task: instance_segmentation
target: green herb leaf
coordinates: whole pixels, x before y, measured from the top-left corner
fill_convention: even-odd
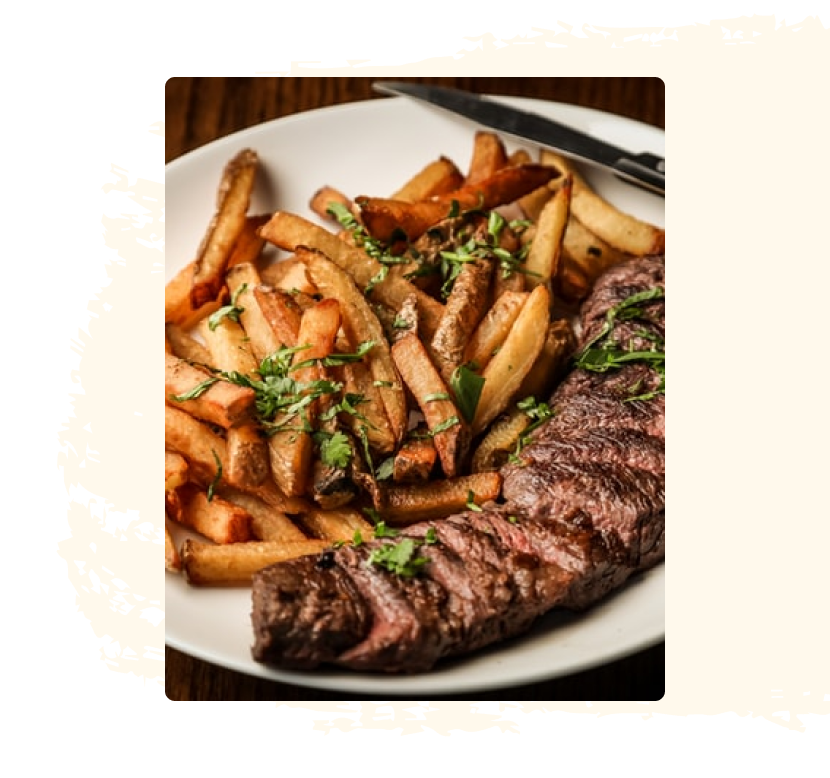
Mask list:
[[[184,394],[178,395],[170,395],[170,399],[176,402],[187,402],[185,401],[196,399],[209,389],[214,384],[218,382],[220,378],[212,377],[200,383]]]
[[[219,458],[214,449],[210,449],[217,467],[217,471],[207,491],[207,498],[208,502],[212,501],[216,487],[217,487],[222,477],[223,471],[221,460]]]
[[[460,423],[458,417],[453,415],[445,420],[429,431],[430,436],[432,437],[445,431]]]
[[[378,511],[371,507],[365,507],[361,510],[363,510],[364,514],[370,519],[377,529],[377,526],[383,524],[383,522]]]
[[[450,380],[451,387],[455,395],[457,407],[467,422],[471,423],[475,415],[485,381],[483,377],[475,373],[465,365],[460,365],[453,373]]]
[[[375,510],[374,513],[378,518],[374,528],[374,538],[386,538],[396,537],[401,533],[398,531],[388,527],[384,521],[380,520],[379,516]],[[364,509],[368,516],[368,511],[373,509]]]
[[[228,318],[235,322],[239,323],[239,318],[245,309],[236,304],[239,296],[247,289],[247,283],[243,283],[232,296],[230,305],[224,306],[213,313],[208,320],[209,330],[214,331],[224,318]]]
[[[363,541],[362,534],[358,528],[354,533],[352,543],[354,546],[358,546],[362,545]]]
[[[375,476],[377,480],[387,480],[392,477],[394,469],[394,457],[390,457],[385,460],[381,464],[377,469]]]
[[[442,400],[450,400],[451,398],[449,394],[445,392],[441,392],[439,393],[434,393],[426,395],[424,399],[425,402],[432,402]]]
[[[418,555],[418,548],[416,542],[411,538],[405,538],[396,543],[386,543],[372,551],[368,559],[367,564],[381,567],[402,577],[409,578],[416,576],[428,562],[428,558]]]
[[[428,545],[435,545],[438,541],[436,531],[434,527],[429,527],[426,532],[424,538],[424,542]]]
[[[466,507],[470,510],[476,512],[483,512],[483,509],[475,503],[475,498],[474,491],[470,490],[467,495],[467,500]]]
[[[338,431],[333,434],[322,441],[320,448],[320,454],[322,462],[329,466],[341,469],[347,468],[352,459],[353,453],[351,445],[348,438],[343,432]]]

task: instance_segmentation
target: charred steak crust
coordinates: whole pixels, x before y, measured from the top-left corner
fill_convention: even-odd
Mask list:
[[[387,541],[377,540],[275,565],[255,575],[253,590],[254,659],[286,667],[309,669],[325,663],[362,671],[409,673],[429,670],[443,657],[462,655],[527,631],[538,617],[556,606],[584,609],[619,586],[631,575],[664,559],[665,523],[664,394],[632,401],[633,393],[646,394],[658,386],[658,376],[647,365],[632,363],[612,373],[594,373],[574,369],[549,400],[555,416],[535,431],[519,462],[502,467],[506,503],[404,528],[393,542],[412,537],[427,562],[416,577],[404,577],[369,562],[373,550]],[[606,272],[581,310],[582,345],[600,331],[609,309],[635,293],[666,285],[663,256],[631,260]],[[618,321],[607,337],[621,346],[641,348],[644,332],[665,338],[665,306],[662,297],[644,305],[648,321]]]

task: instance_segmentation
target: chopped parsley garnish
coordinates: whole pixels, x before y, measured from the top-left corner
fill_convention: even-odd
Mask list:
[[[457,416],[454,415],[449,417],[431,429],[423,433],[417,432],[411,432],[409,437],[414,440],[420,440],[432,438],[461,423]]]
[[[509,461],[514,464],[521,464],[519,454],[528,443],[532,432],[542,425],[545,421],[554,415],[553,411],[547,403],[537,402],[534,397],[527,397],[516,404],[517,408],[525,413],[531,422],[522,432],[516,444],[514,451],[509,457]]]
[[[363,541],[362,535],[359,529],[356,529],[353,536],[352,541],[352,545],[357,546],[362,545]]]
[[[397,537],[400,533],[398,531],[388,527],[384,521],[379,519],[379,516],[376,511],[373,511],[378,518],[375,524],[374,531],[374,538],[388,538]],[[363,509],[368,513],[371,509]]]
[[[406,319],[399,314],[397,314],[392,324],[393,329],[398,330],[407,330],[411,328],[411,322]]]
[[[470,490],[467,495],[467,501],[466,505],[467,509],[476,512],[483,512],[483,510],[480,506],[475,503],[475,496],[474,491]]]
[[[362,509],[364,513],[376,527],[375,532],[377,532],[377,526],[383,524],[383,522],[378,511],[371,507],[365,507]]]
[[[517,524],[518,522],[518,517],[514,515],[509,515],[507,519],[509,523],[513,524]]]
[[[434,527],[429,527],[426,532],[424,538],[424,542],[429,545],[435,545],[438,541],[437,535]]]
[[[461,365],[453,372],[450,381],[456,400],[456,405],[467,422],[473,422],[480,397],[485,381],[483,377],[475,373],[465,365]]]
[[[449,393],[444,392],[429,394],[424,397],[424,402],[433,402],[441,400],[451,400]]]
[[[665,297],[665,291],[657,286],[630,296],[608,310],[603,325],[597,335],[590,340],[575,359],[575,367],[594,372],[605,372],[619,369],[629,363],[645,363],[655,370],[660,379],[659,384],[654,390],[636,395],[640,388],[640,382],[631,387],[625,402],[651,399],[659,394],[665,394],[665,342],[653,333],[642,330],[635,332],[636,336],[653,344],[652,350],[635,350],[630,347],[626,349],[610,340],[609,336],[616,322],[647,318],[647,312],[640,304]]]
[[[207,490],[207,497],[208,503],[212,501],[216,487],[217,487],[222,477],[223,470],[221,461],[214,449],[210,449],[217,467],[216,473],[212,481]]]
[[[184,394],[178,395],[170,395],[170,399],[176,402],[187,402],[185,401],[196,399],[209,389],[214,384],[218,382],[219,378],[215,377],[211,377],[200,383]]]
[[[372,551],[368,557],[367,564],[381,567],[402,577],[409,578],[416,576],[429,561],[427,557],[418,555],[418,544],[411,538],[405,538],[395,543],[386,543]]]
[[[394,457],[389,457],[380,464],[375,473],[376,480],[387,480],[392,477],[394,470]]]
[[[353,454],[352,448],[348,438],[343,432],[337,431],[331,435],[323,438],[320,445],[320,451],[321,461],[326,465],[340,469],[345,469],[351,462]]]

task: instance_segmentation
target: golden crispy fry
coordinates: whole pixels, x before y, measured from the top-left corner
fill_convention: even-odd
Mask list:
[[[461,187],[464,181],[464,177],[453,162],[445,157],[441,157],[425,167],[392,195],[391,199],[407,202],[416,202],[453,191]]]
[[[307,539],[302,541],[286,542],[264,542],[260,541],[222,545],[214,545],[186,539],[181,552],[183,570],[191,584],[220,584],[249,583],[256,572],[273,564],[304,556],[322,552],[328,546],[325,541]]]
[[[436,361],[444,382],[449,384],[453,371],[462,363],[465,349],[477,325],[484,315],[488,301],[490,282],[493,272],[493,262],[484,260],[463,263],[460,273],[454,283],[445,307],[444,315],[431,342],[431,354]]]
[[[226,461],[226,441],[215,433],[205,424],[184,411],[165,404],[165,442],[166,448],[182,455],[188,462],[191,479],[204,486],[210,485],[216,477],[219,467],[224,468]]]
[[[543,185],[516,201],[521,210],[524,217],[534,223],[538,221],[544,207],[554,194],[554,188],[548,185]]]
[[[237,487],[252,490],[260,486],[271,473],[268,443],[261,434],[256,424],[245,424],[230,428],[227,432],[227,470],[224,474],[227,482]]]
[[[272,354],[283,345],[270,326],[253,292],[260,283],[259,273],[251,263],[244,263],[231,268],[228,272],[226,277],[231,294],[236,296],[237,306],[243,310],[240,316],[240,322],[249,340],[249,344],[255,359],[259,361]]]
[[[165,451],[165,491],[169,491],[177,488],[187,482],[188,478],[188,466],[186,460],[178,453],[169,451]]]
[[[295,542],[305,540],[306,536],[298,526],[281,509],[273,507],[263,500],[256,496],[234,488],[222,487],[220,491],[221,496],[228,501],[244,509],[251,517],[251,533],[257,539],[263,541],[286,542]],[[302,510],[308,510],[308,506],[304,506]]]
[[[355,436],[361,436],[361,428],[365,428],[368,442],[372,449],[382,454],[391,454],[397,443],[395,435],[390,428],[382,397],[368,366],[361,362],[347,364],[332,370],[337,380],[343,383],[343,393],[361,396],[363,400],[356,409],[366,420],[361,419],[353,414],[347,413],[340,414],[340,421],[350,429]]]
[[[507,164],[511,166],[514,166],[530,164],[532,161],[531,155],[526,151],[522,149],[518,149],[509,156]]]
[[[213,494],[210,500],[204,491],[192,489],[185,489],[180,491],[182,503],[182,511],[178,519],[181,523],[209,539],[220,544],[244,542],[251,539],[251,517],[245,510]]]
[[[573,189],[571,199],[571,212],[587,229],[618,250],[636,256],[665,253],[665,231],[621,211],[595,192],[569,161],[552,152],[543,149],[541,156],[542,162],[573,176]]]
[[[210,355],[203,345],[185,331],[178,325],[170,323],[166,325],[166,337],[170,347],[169,352],[180,358],[189,362],[194,362],[205,365],[210,364]]]
[[[264,238],[286,251],[297,251],[299,245],[319,251],[352,277],[360,290],[364,290],[381,271],[381,265],[362,249],[348,243],[320,227],[294,214],[277,212],[259,232]],[[398,310],[410,294],[416,295],[425,331],[434,332],[443,311],[442,305],[392,270],[382,282],[377,283],[371,292],[372,300],[381,303],[394,310]]]
[[[494,356],[482,373],[485,380],[472,426],[472,432],[474,436],[482,432],[490,422],[504,410],[517,391],[542,349],[547,332],[550,306],[550,296],[545,286],[537,286],[530,295],[498,353]]]
[[[258,233],[259,229],[270,219],[270,214],[263,214],[247,217],[243,228],[234,245],[227,264],[227,269],[238,264],[249,263],[256,265],[260,258],[265,242]]]
[[[217,200],[217,210],[210,224],[198,252],[194,267],[190,299],[194,309],[215,300],[220,291],[233,247],[245,229],[247,212],[258,166],[257,153],[246,149],[237,154],[226,166]]]
[[[527,287],[525,274],[517,272],[512,272],[506,278],[502,272],[497,272],[494,281],[492,299],[497,300],[504,294],[508,292],[517,293],[523,293]]]
[[[395,455],[393,466],[393,480],[397,483],[404,483],[416,481],[422,481],[428,479],[434,467],[437,457],[437,453],[433,441],[429,438],[406,440]]]
[[[587,296],[599,276],[609,268],[627,259],[631,256],[614,248],[588,230],[572,213],[563,240],[563,252],[560,270],[557,276],[557,288],[567,300],[580,300]]]
[[[574,350],[576,341],[570,322],[565,319],[559,319],[550,324],[541,352],[523,381],[517,395],[519,399],[531,396],[540,401],[547,401],[551,391],[567,368],[568,361]]]
[[[400,485],[384,487],[381,515],[391,525],[406,525],[420,521],[444,518],[456,512],[463,511],[471,499],[477,506],[497,498],[501,489],[501,476],[493,471],[420,484]]]
[[[492,425],[473,455],[472,462],[472,472],[477,473],[497,470],[507,462],[509,455],[513,452],[522,433],[531,423],[529,417],[522,411],[515,407],[510,411],[497,419]]]
[[[473,152],[469,170],[463,185],[467,186],[488,179],[499,170],[507,165],[508,160],[505,148],[499,137],[491,132],[479,131],[475,134]]]
[[[507,291],[500,296],[484,317],[474,332],[467,346],[464,356],[463,361],[469,363],[474,363],[477,370],[483,370],[501,346],[506,338],[528,297],[528,293]]]
[[[223,380],[218,380],[211,373],[191,365],[175,356],[168,353],[165,357],[165,401],[172,404],[198,418],[226,428],[251,417],[255,399],[254,391],[246,387],[241,387]]]
[[[564,183],[545,205],[539,217],[524,268],[527,285],[532,288],[541,284],[548,284],[557,272],[563,239],[568,221],[572,188],[572,181],[569,176]]]
[[[206,364],[222,371],[230,373],[235,372],[245,375],[252,375],[257,371],[258,363],[252,352],[249,339],[241,325],[227,317],[220,319],[212,331],[206,319],[200,324],[197,331],[206,344],[208,353]]]
[[[333,510],[314,509],[303,514],[300,521],[312,536],[328,542],[349,541],[353,539],[357,531],[363,540],[369,540],[372,536],[373,526],[366,521],[358,510],[351,508],[340,508]]]
[[[343,329],[352,345],[370,341],[374,344],[366,358],[373,381],[377,382],[378,388],[394,439],[400,442],[406,429],[408,418],[404,393],[382,328],[375,314],[352,280],[343,270],[321,253],[299,247],[297,252],[306,265],[309,275],[322,294],[340,301],[343,318]]]
[[[430,359],[424,346],[416,336],[408,334],[392,346],[392,356],[403,379],[418,403],[427,423],[445,475],[450,479],[457,474],[469,444],[469,430],[452,399],[447,387]]]
[[[334,203],[342,206],[352,212],[354,205],[351,200],[344,194],[335,188],[328,186],[324,186],[315,192],[310,201],[309,206],[312,211],[321,218],[331,222],[338,223],[336,218],[328,211],[329,206]]]
[[[305,267],[301,261],[294,256],[271,264],[262,270],[261,277],[263,283],[281,290],[290,293],[296,298],[302,295],[309,296],[317,294],[317,290],[308,278]]]
[[[254,295],[261,311],[279,342],[284,345],[295,344],[299,335],[300,328],[303,312],[292,296],[287,292],[260,284],[254,288]]]
[[[191,292],[195,262],[191,262],[182,269],[165,287],[165,322],[177,324],[184,330],[189,330],[201,320],[216,311],[223,303],[226,293],[221,286],[216,295],[205,303],[194,308],[191,303],[190,292]]]

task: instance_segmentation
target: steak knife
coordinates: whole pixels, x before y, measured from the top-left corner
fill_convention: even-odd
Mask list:
[[[475,94],[456,89],[403,82],[385,81],[372,84],[376,92],[411,97],[452,112],[498,132],[537,144],[581,161],[605,167],[621,179],[663,196],[665,195],[665,160],[651,153],[634,154],[540,115],[517,109]]]

